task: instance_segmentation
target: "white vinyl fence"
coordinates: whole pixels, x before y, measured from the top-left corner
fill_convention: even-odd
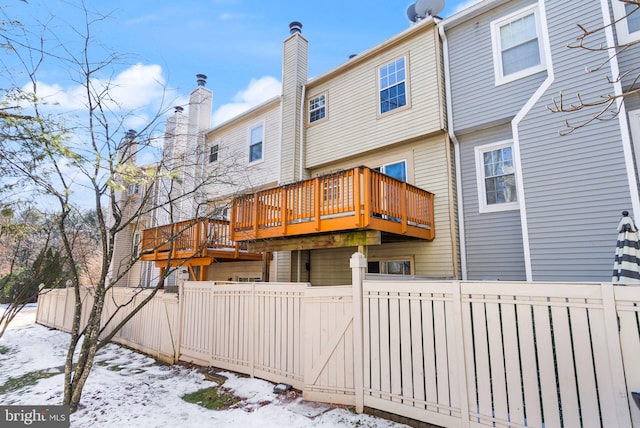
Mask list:
[[[177,340],[179,321],[179,313],[178,296],[174,293],[165,293],[161,291],[140,310],[114,337],[112,341],[131,347],[161,360],[172,363],[176,361],[178,355]],[[42,290],[38,300],[37,313],[37,322],[43,325],[69,332],[71,331],[75,304],[74,288],[65,289]],[[107,292],[102,318],[103,326],[107,319],[113,315],[118,307],[122,307],[113,318],[109,325],[113,326],[120,322],[126,314],[128,309],[145,298],[152,291],[125,287],[114,287]],[[80,287],[80,293],[82,304],[81,326],[85,326],[93,303],[93,289],[89,287]]]
[[[359,412],[368,407],[447,427],[640,427],[640,412],[630,393],[640,390],[640,287],[622,287],[605,284],[445,281],[416,281],[364,280],[366,261],[358,252],[352,257],[353,285],[333,287],[312,287],[306,284],[251,283],[222,285],[209,282],[187,282],[180,288],[180,300],[160,294],[148,311],[138,314],[116,340],[155,355],[173,355],[183,361],[232,370],[276,382],[286,382],[303,391],[304,399],[354,405]],[[38,310],[38,322],[65,330],[73,305],[54,291],[41,295]]]

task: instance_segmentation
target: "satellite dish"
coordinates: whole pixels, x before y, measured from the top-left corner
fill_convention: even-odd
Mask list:
[[[443,10],[444,6],[444,0],[417,0],[414,6],[416,14],[420,17],[432,16],[436,16],[439,12]]]
[[[412,22],[416,22],[418,17],[415,8],[415,4],[411,4],[407,9],[407,15],[408,19]]]

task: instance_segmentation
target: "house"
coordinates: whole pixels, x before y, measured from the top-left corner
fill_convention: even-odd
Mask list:
[[[639,59],[637,46],[609,58],[609,52],[567,48],[583,33],[576,23],[593,30],[611,23],[611,13],[623,18],[623,4],[617,0],[599,2],[586,0],[571,1],[493,0],[481,2],[439,24],[445,54],[449,131],[456,150],[459,198],[461,256],[465,278],[479,280],[610,281],[616,226],[623,209],[639,213],[637,176],[632,155],[628,120],[633,130],[638,128],[638,96],[626,98],[619,117],[604,121],[594,121],[567,134],[565,120],[579,124],[596,116],[601,106],[568,113],[552,113],[549,108],[561,92],[574,103],[577,92],[590,102],[602,95],[620,93],[619,85],[608,82],[606,75],[617,75],[616,69],[627,70]],[[613,30],[609,27],[590,36],[589,46],[613,46]],[[637,21],[622,21],[616,27],[618,40],[624,40],[628,33],[639,36]],[[605,64],[604,70],[589,73],[584,70]],[[624,104],[629,104],[629,119],[625,113]],[[622,85],[629,84],[633,77],[627,76]],[[633,31],[620,31],[634,24]]]
[[[179,108],[167,124],[164,153],[170,154],[169,169],[188,170],[194,165],[193,179],[185,177],[172,187],[174,193],[186,192],[204,177],[224,175],[225,179],[200,188],[190,204],[172,208],[172,220],[159,212],[155,217],[158,226],[146,230],[141,242],[142,259],[160,268],[170,258],[177,264],[187,261],[192,278],[214,280],[252,280],[309,281],[316,286],[350,283],[349,255],[358,250],[368,252],[371,273],[440,277],[458,277],[452,150],[446,131],[440,45],[435,22],[429,19],[354,57],[329,72],[309,80],[307,76],[308,42],[302,34],[300,23],[291,23],[289,37],[284,41],[282,95],[211,129],[205,114],[211,114],[211,92],[205,88],[205,76],[199,76],[199,87],[192,93],[188,117]],[[244,247],[244,257],[224,259],[212,253],[218,242],[207,244],[208,254],[171,254],[158,241],[168,226],[191,223],[202,216],[230,223],[228,238]]]
[[[160,269],[164,263],[187,264],[191,278],[224,281],[308,281],[315,285],[349,284],[349,256],[357,250],[367,254],[369,273],[478,280],[610,281],[617,222],[623,209],[640,213],[636,167],[640,137],[640,97],[634,94],[615,101],[620,114],[609,120],[592,120],[600,107],[587,107],[574,112],[551,112],[562,92],[565,99],[579,93],[589,102],[605,94],[619,94],[635,83],[631,74],[618,83],[607,80],[606,75],[633,68],[639,48],[619,49],[618,55],[569,47],[583,31],[575,24],[602,29],[589,37],[592,46],[609,46],[640,38],[640,25],[619,0],[602,1],[484,0],[444,20],[427,18],[319,76],[308,79],[308,42],[299,23],[293,22],[283,45],[282,94],[212,129],[209,125],[213,95],[205,86],[205,76],[199,74],[198,87],[191,95],[188,117],[178,110],[167,123],[164,153],[179,161],[171,169],[191,172],[170,186],[176,195],[199,189],[168,216],[158,211],[141,239],[142,259]],[[162,246],[162,235],[179,225],[190,235],[197,229],[199,245]],[[212,176],[226,178],[201,187],[195,185]],[[606,70],[588,73],[587,68],[604,63]],[[564,122],[586,124],[569,132]],[[201,248],[197,254],[178,247]]]

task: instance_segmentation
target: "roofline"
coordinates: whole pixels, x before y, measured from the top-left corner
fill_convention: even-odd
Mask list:
[[[237,115],[211,128],[206,129],[202,132],[206,135],[210,133],[221,129],[231,125],[242,120],[251,115],[256,113],[265,108],[269,107],[270,105],[281,101],[281,95],[277,95],[267,100],[262,103],[250,108],[244,112]]]
[[[417,32],[426,30],[431,25],[435,26],[435,21],[431,16],[420,21],[392,37],[356,55],[347,61],[328,71],[307,81],[307,85],[312,85],[320,83],[330,79],[336,75],[341,73],[345,70],[374,56],[381,50],[398,43],[408,38]]]
[[[481,14],[505,3],[512,1],[513,0],[483,0],[445,19],[437,24],[440,27],[451,27],[462,23]]]

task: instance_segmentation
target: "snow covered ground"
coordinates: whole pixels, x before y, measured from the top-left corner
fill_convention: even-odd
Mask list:
[[[295,393],[273,394],[273,384],[261,380],[242,377],[229,372],[221,373],[229,379],[223,385],[243,400],[231,409],[216,411],[185,402],[181,397],[185,394],[216,385],[195,369],[160,364],[150,358],[111,343],[98,353],[93,370],[85,386],[80,409],[70,417],[72,427],[212,427],[278,427],[404,427],[406,426],[366,415],[357,415],[345,409],[304,401]],[[19,314],[0,341],[0,389],[11,378],[18,378],[28,373],[42,371],[52,376],[39,379],[36,383],[0,393],[0,402],[4,405],[61,405],[64,360],[69,338],[68,334],[43,327],[34,323],[36,307],[32,304]]]

